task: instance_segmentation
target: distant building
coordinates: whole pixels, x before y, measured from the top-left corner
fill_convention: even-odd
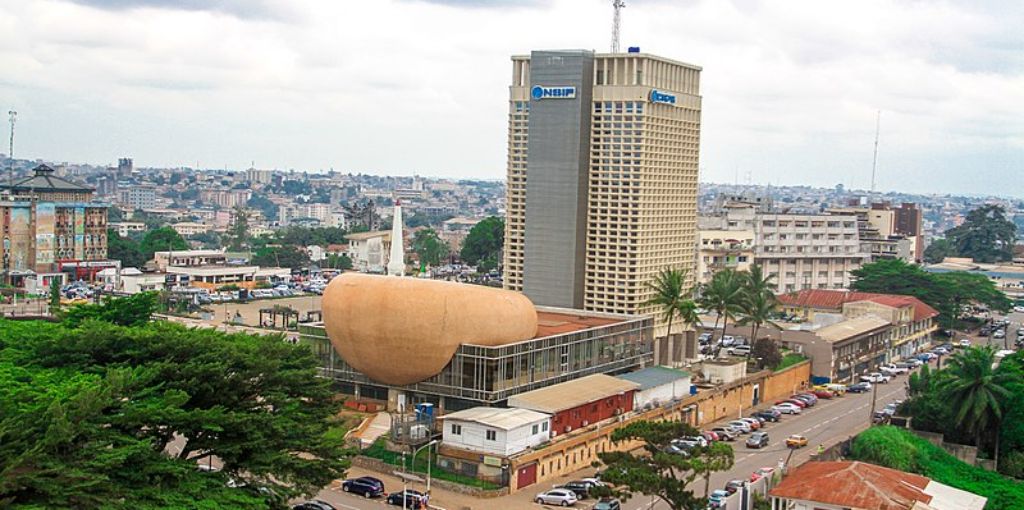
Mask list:
[[[211,230],[211,226],[200,223],[190,222],[180,222],[172,225],[173,229],[183,236],[190,236],[209,232]]]
[[[156,207],[156,192],[154,187],[150,186],[133,186],[125,188],[118,189],[118,202],[124,207],[132,211],[140,209],[152,209]]]
[[[983,510],[987,502],[987,498],[936,482],[924,476],[857,461],[812,461],[792,468],[786,477],[768,493],[772,500],[772,509],[803,510]]]
[[[154,260],[157,271],[164,272],[171,266],[186,267],[196,267],[208,265],[221,265],[226,263],[226,255],[224,251],[218,250],[181,250],[179,251],[158,251],[154,253]]]
[[[773,275],[777,291],[786,293],[804,289],[841,289],[849,287],[851,280],[851,273],[869,260],[870,255],[864,251],[860,242],[856,216],[848,215],[759,214],[755,222],[755,263],[762,266],[765,274]]]
[[[205,189],[200,191],[200,201],[209,205],[215,205],[222,208],[229,209],[246,205],[251,196],[251,190],[245,189],[217,190],[219,189],[207,190]]]
[[[144,232],[147,230],[145,222],[111,222],[108,226],[116,231],[122,237],[127,237],[134,232]]]
[[[391,242],[391,233],[387,231],[353,233],[345,237],[349,241],[348,250],[348,255],[353,265],[354,270],[362,272],[383,273],[387,265]]]
[[[701,229],[698,233],[699,244],[698,248],[697,271],[699,283],[706,283],[710,281],[715,272],[725,268],[741,271],[749,270],[755,259],[754,247],[755,241],[755,234],[753,230],[721,230]]]
[[[662,405],[679,400],[690,395],[691,376],[688,372],[661,366],[650,366],[637,371],[617,375],[618,378],[639,384],[639,388],[634,394],[634,409],[640,409],[646,406],[655,406]]]
[[[250,168],[246,172],[246,180],[251,183],[256,184],[268,184],[272,183],[273,173],[271,170],[265,170]]]
[[[118,161],[117,176],[121,179],[126,179],[131,177],[134,169],[133,164],[133,160],[130,158],[120,158]]]
[[[107,222],[108,204],[93,202],[93,189],[55,176],[53,168],[40,164],[33,171],[33,175],[0,186],[3,195],[0,199],[0,231],[3,237],[0,246],[0,262],[6,283],[20,286],[24,278],[35,273],[67,272],[71,279],[92,279],[96,273],[104,268],[115,266],[120,262],[107,260]]]
[[[515,408],[528,409],[552,415],[552,436],[570,432],[575,429],[588,426],[633,410],[635,394],[641,384],[603,374],[594,374],[588,376],[516,395],[508,398],[508,406]]]

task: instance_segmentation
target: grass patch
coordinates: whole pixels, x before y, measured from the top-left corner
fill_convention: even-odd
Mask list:
[[[1018,510],[1024,508],[1024,484],[990,471],[967,464],[949,454],[944,450],[903,429],[890,426],[871,427],[856,437],[851,449],[851,458],[900,470],[917,473],[944,484],[988,498],[985,510]]]
[[[435,461],[431,467],[431,478],[444,480],[460,484],[489,490],[502,488],[499,485],[467,476],[449,472],[440,467]],[[369,447],[360,453],[365,456],[381,460],[390,465],[402,466],[402,454],[387,450],[384,439],[380,438]],[[414,464],[409,455],[406,455],[406,467],[409,471],[424,474],[427,470],[427,454],[425,450],[419,454]]]
[[[792,352],[787,352],[783,357],[778,367],[775,368],[775,371],[780,371],[799,363],[807,359],[804,355],[798,353]]]

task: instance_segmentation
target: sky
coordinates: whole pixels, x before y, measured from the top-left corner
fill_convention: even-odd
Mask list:
[[[537,49],[590,49],[608,52],[611,36],[612,0],[0,0],[0,106],[18,111],[15,152],[18,157],[108,165],[125,155],[142,167],[265,168],[498,179],[505,176],[510,57]],[[881,111],[876,188],[909,192],[1024,195],[1024,24],[1024,1],[801,0],[627,0],[622,13],[622,45],[701,66],[702,124],[701,181],[870,188],[876,119]]]

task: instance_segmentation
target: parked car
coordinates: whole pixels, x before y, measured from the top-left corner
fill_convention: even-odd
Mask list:
[[[555,489],[539,493],[535,498],[535,502],[541,504],[550,504],[562,506],[572,506],[579,500],[573,491],[566,489]]]
[[[592,486],[582,481],[571,481],[556,488],[558,488],[570,490],[576,494],[577,499],[581,500],[586,499],[589,497]]]
[[[731,480],[726,484],[725,489],[729,494],[735,493],[745,485],[746,481],[737,479],[738,480]]]
[[[971,346],[971,340],[968,338],[963,338],[958,342],[958,346],[962,348],[966,348]]]
[[[700,433],[709,443],[722,440],[716,432],[709,430],[705,430]]]
[[[717,509],[718,508],[724,508],[726,498],[731,494],[724,490],[719,489],[711,492],[708,496],[708,507]]]
[[[790,403],[798,406],[802,408],[806,408],[811,406],[805,401],[800,399],[791,398],[784,401],[778,403]]]
[[[745,417],[743,418],[739,418],[740,421],[744,421],[749,424],[752,431],[756,431],[760,429],[762,425],[760,421],[755,418]]]
[[[832,390],[814,390],[813,394],[817,397],[825,399],[830,399],[834,398],[835,394]]]
[[[818,398],[812,393],[802,393],[793,395],[793,397],[802,399],[809,402],[811,406],[815,405],[818,401]]]
[[[621,504],[618,499],[610,498],[603,498],[593,506],[591,510],[621,510]]]
[[[807,446],[809,440],[804,436],[796,434],[793,434],[786,439],[786,446],[792,448],[799,448]]]
[[[853,384],[848,387],[848,392],[853,393],[862,393],[866,392],[871,391],[872,385],[868,382],[865,381]]]
[[[733,427],[745,434],[752,432],[752,429],[750,423],[740,420],[729,421],[728,425]]]
[[[995,339],[1001,339],[1005,338],[1005,330],[1001,329],[999,329],[992,334],[992,338]]]
[[[769,467],[762,467],[755,471],[751,476],[750,481],[754,482],[761,478],[768,476],[771,476],[772,473],[774,473],[775,468]]]
[[[861,382],[880,383],[888,383],[892,378],[879,372],[872,372],[874,373],[865,374],[860,377]]]
[[[401,506],[411,509],[421,509],[423,501],[423,493],[410,489],[406,489],[403,491],[389,494],[385,502],[390,505]]]
[[[775,422],[779,421],[780,413],[776,411],[766,410],[753,413],[752,416],[770,422]]]
[[[362,495],[368,498],[382,496],[385,492],[385,488],[382,481],[374,477],[364,476],[343,481],[341,486],[343,491]]]
[[[904,374],[909,372],[909,368],[905,367],[900,367],[899,365],[892,363],[880,366],[879,368],[880,372],[891,375],[895,375]]]
[[[1013,311],[1019,313],[1024,313],[1024,306],[1019,305],[1013,307]]]
[[[334,506],[327,502],[322,500],[311,500],[292,506],[292,510],[338,510]]]
[[[717,433],[721,441],[734,441],[742,433],[736,429],[732,427],[717,427],[712,429],[712,432]]]
[[[739,345],[741,346],[730,347],[728,350],[729,354],[736,356],[742,356],[744,357],[750,354],[751,350],[751,347],[747,345]]]
[[[834,392],[838,396],[843,396],[847,390],[847,386],[843,384],[834,383],[826,384],[826,388]]]
[[[754,432],[746,441],[746,446],[749,448],[761,448],[767,446],[769,443],[769,435],[765,432]]]
[[[802,414],[802,407],[792,403],[784,402],[776,405],[771,408],[785,414]]]

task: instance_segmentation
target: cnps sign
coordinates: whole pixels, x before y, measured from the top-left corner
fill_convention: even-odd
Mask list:
[[[664,93],[652,88],[649,96],[649,100],[653,103],[662,103],[666,104],[675,105],[676,103],[676,95]]]
[[[531,96],[533,100],[548,99],[574,99],[576,96],[576,87],[572,86],[543,86],[537,85],[531,88]]]

